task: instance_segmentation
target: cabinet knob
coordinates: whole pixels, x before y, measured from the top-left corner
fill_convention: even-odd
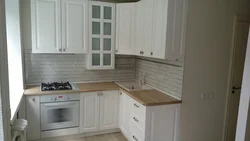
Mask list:
[[[62,52],[62,49],[60,47],[59,52]]]
[[[144,51],[142,51],[142,54],[144,54]]]
[[[117,53],[118,51],[116,48],[115,52]]]
[[[151,57],[153,54],[153,52],[151,52]]]
[[[66,50],[66,48],[64,48],[63,51],[64,53]]]
[[[37,100],[34,98],[32,98],[32,101],[35,102]]]

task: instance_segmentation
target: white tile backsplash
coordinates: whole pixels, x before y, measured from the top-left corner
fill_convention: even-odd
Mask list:
[[[177,97],[181,98],[182,92],[183,72],[183,65],[179,65],[180,64],[178,61],[178,65],[174,65],[164,63],[160,62],[155,62],[150,60],[146,60],[138,58],[137,60],[136,58],[136,79],[139,80],[141,75],[146,75],[145,80],[146,80],[146,84],[150,85],[157,89]],[[163,77],[158,77],[161,76]]]
[[[86,82],[103,81],[124,80],[128,80],[135,79],[135,58],[132,56],[116,56],[116,70],[87,70],[85,67],[85,56],[83,55],[65,54],[67,55],[53,54],[32,54],[30,49],[25,49],[26,84],[38,84],[42,82],[66,81],[75,82]]]
[[[163,62],[151,61],[155,59],[146,60],[141,58],[136,58],[132,56],[116,56],[116,70],[87,70],[85,67],[85,56],[83,55],[65,54],[67,55],[53,54],[32,54],[30,49],[25,49],[25,60],[26,80],[26,84],[38,84],[42,82],[66,81],[75,82],[85,82],[120,81],[131,80],[135,79],[139,80],[139,74],[147,74],[146,79],[146,83],[160,90],[170,94],[177,97],[181,98],[182,92],[183,66],[177,63],[177,65],[173,65]]]

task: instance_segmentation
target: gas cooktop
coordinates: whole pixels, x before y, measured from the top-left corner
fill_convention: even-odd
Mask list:
[[[72,85],[68,82],[55,82],[51,83],[41,83],[41,91],[50,91],[65,90],[72,90]]]

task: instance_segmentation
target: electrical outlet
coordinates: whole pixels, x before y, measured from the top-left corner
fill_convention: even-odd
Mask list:
[[[157,74],[156,77],[160,80],[164,80],[164,76],[159,74]]]

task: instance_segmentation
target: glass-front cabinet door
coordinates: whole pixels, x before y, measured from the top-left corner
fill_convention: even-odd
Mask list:
[[[89,14],[90,12],[89,34],[90,39],[88,60],[88,69],[114,69],[114,62],[115,54],[114,50],[115,32],[115,4],[103,2],[96,2],[92,1],[91,3],[90,1],[90,9]]]

